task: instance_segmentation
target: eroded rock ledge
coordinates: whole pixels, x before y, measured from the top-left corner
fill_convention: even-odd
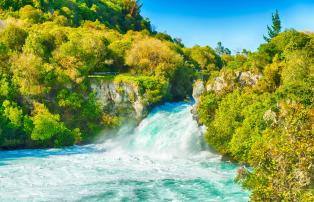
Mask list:
[[[147,115],[147,107],[145,104],[143,98],[139,94],[138,86],[134,86],[127,83],[117,83],[110,81],[99,81],[93,83],[91,87],[96,93],[97,98],[103,109],[113,113],[126,114],[131,117],[135,117],[137,119],[141,119]]]
[[[122,117],[125,119],[131,119],[139,121],[146,117],[149,111],[149,108],[159,103],[165,97],[167,93],[168,87],[167,83],[163,83],[154,77],[146,77],[142,76],[138,77],[120,75],[110,79],[98,78],[92,79],[91,83],[91,87],[95,92],[99,103],[105,112],[117,116]]]

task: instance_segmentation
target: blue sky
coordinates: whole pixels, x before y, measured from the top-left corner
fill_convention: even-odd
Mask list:
[[[196,44],[203,45],[208,45],[215,47],[218,41],[222,41],[224,46],[229,48],[234,51],[238,51],[244,48],[251,50],[255,50],[259,44],[263,42],[263,34],[267,34],[266,26],[271,23],[271,13],[278,9],[280,13],[283,28],[294,28],[301,31],[307,30],[314,31],[314,0],[217,0],[142,0],[143,5],[142,10],[142,15],[149,18],[157,31],[166,32],[172,36],[181,38],[186,46],[190,47]]]

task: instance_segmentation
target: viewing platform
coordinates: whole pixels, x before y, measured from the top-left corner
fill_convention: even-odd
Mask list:
[[[89,78],[101,78],[108,77],[112,77],[116,76],[120,74],[120,72],[95,72],[91,73],[88,77]]]

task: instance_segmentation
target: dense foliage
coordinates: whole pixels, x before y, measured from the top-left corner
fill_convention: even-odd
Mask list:
[[[144,104],[149,106],[167,100],[182,100],[191,94],[193,81],[196,71],[203,69],[217,69],[221,67],[221,62],[217,54],[209,47],[184,48],[179,39],[175,39],[164,33],[158,33],[151,30],[149,22],[140,15],[140,2],[132,0],[82,0],[51,1],[23,0],[13,1],[0,1],[0,134],[0,148],[37,147],[59,147],[89,141],[102,129],[117,126],[119,118],[117,112],[104,111],[98,102],[92,89],[90,75],[96,72],[116,72],[120,75],[113,81],[131,83],[137,86],[143,99]]]
[[[252,166],[253,170],[243,167],[239,172],[238,181],[243,183],[245,187],[252,190],[251,200],[256,201],[314,201],[314,115],[313,111],[314,95],[314,34],[298,32],[294,30],[288,30],[275,37],[266,44],[262,44],[256,52],[236,55],[230,57],[221,71],[212,75],[207,84],[208,91],[201,97],[198,109],[200,121],[208,127],[206,139],[210,145],[220,152],[230,156],[234,159]]]
[[[105,111],[101,108],[91,87],[90,75],[96,72],[115,72],[120,74],[112,78],[112,82],[124,82],[136,86],[146,105],[151,105],[167,100],[181,100],[191,95],[193,79],[198,78],[207,79],[206,91],[200,98],[198,105],[199,122],[209,127],[205,138],[209,144],[221,153],[252,167],[240,169],[237,180],[252,191],[252,201],[314,201],[314,113],[313,109],[314,97],[314,34],[288,30],[279,34],[281,27],[278,13],[273,16],[273,26],[269,28],[267,43],[261,45],[256,52],[243,51],[234,55],[219,42],[215,50],[207,46],[184,47],[180,39],[176,39],[164,33],[157,33],[152,31],[148,20],[140,15],[140,2],[133,0],[1,0],[0,8],[0,149],[50,147],[61,147],[89,141],[102,129],[112,127],[120,123],[116,113]]]
[[[149,21],[140,15],[140,10],[141,6],[136,0],[2,0],[0,3],[0,8],[9,12],[1,14],[5,16],[14,16],[35,23],[39,23],[45,21],[53,21],[64,25],[75,26],[79,26],[85,21],[96,21],[96,19],[110,28],[114,28],[120,31],[125,32],[129,30],[136,30],[151,29]]]

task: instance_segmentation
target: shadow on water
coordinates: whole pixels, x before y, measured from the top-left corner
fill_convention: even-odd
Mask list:
[[[86,145],[84,146],[75,146],[57,149],[27,149],[23,150],[5,151],[0,151],[0,166],[8,165],[9,162],[12,161],[24,158],[45,158],[51,156],[67,156],[72,155],[83,154],[100,153],[106,151],[103,149],[99,149],[97,148],[93,145]]]
[[[4,166],[10,164],[9,162],[25,158],[46,158],[50,156],[61,156],[72,155],[83,154],[98,153],[103,152],[106,150],[95,147],[95,144],[89,144],[91,145],[79,146],[75,146],[56,149],[26,149],[22,150],[2,151],[0,149],[0,166]],[[192,106],[194,102],[192,101],[190,102],[186,102],[166,103],[163,105],[158,106],[153,108],[149,114],[147,118],[148,118],[159,112],[172,113],[180,111],[188,106]],[[100,138],[94,143],[99,144],[105,143],[105,141],[114,137],[118,134],[132,134],[136,125],[132,124],[126,124],[126,126],[121,128],[117,131],[107,131],[108,134],[102,138]]]
[[[208,180],[198,179],[170,179],[150,180],[146,181],[126,180],[118,180],[107,182],[106,186],[101,183],[97,184],[97,191],[98,193],[85,196],[78,200],[79,202],[88,201],[110,201],[116,199],[120,197],[120,201],[152,201],[149,199],[157,198],[160,194],[157,190],[164,189],[175,194],[184,201],[204,201],[200,199],[206,199],[215,198],[219,201],[230,201],[230,198],[226,198],[224,191],[216,187],[216,183],[209,183]],[[173,201],[172,197],[165,194],[159,201]],[[127,189],[118,191],[116,190],[111,190],[106,187],[127,187]],[[124,192],[126,191],[132,193],[128,196],[122,196],[120,192]],[[237,194],[241,195],[243,193],[235,190],[233,194]],[[202,194],[195,192],[196,189],[201,191]],[[230,183],[228,187],[232,187]]]
[[[105,149],[101,149],[93,144],[82,146],[76,146],[68,147],[57,149],[26,149],[22,150],[2,151],[0,149],[0,166],[8,165],[10,161],[26,158],[46,158],[50,156],[64,156],[81,154],[85,154],[98,153],[105,152]],[[194,102],[192,99],[192,101],[186,102],[166,103],[162,105],[153,108],[149,114],[147,118],[154,116],[157,113],[161,112],[170,113],[168,114],[179,112],[188,106],[193,106]],[[114,138],[117,134],[132,134],[136,125],[128,124],[127,127],[121,127],[118,131],[110,132],[103,138],[96,141],[96,144],[100,144],[104,143],[108,139]],[[212,150],[208,146],[203,145],[203,149],[208,150]],[[210,151],[213,152],[215,151]]]
[[[15,196],[17,201],[31,201],[35,199],[39,201],[146,201],[211,201],[244,201],[248,201],[248,194],[240,189],[233,180],[236,170],[238,166],[229,161],[221,161],[221,156],[210,152],[210,147],[203,148],[199,141],[204,141],[197,124],[190,113],[192,103],[187,102],[183,103],[167,103],[153,109],[145,120],[136,128],[128,127],[115,133],[108,137],[108,132],[104,133],[98,144],[93,144],[82,146],[76,146],[57,149],[41,149],[6,151],[0,151],[0,183],[0,197],[0,201],[9,201]]]

